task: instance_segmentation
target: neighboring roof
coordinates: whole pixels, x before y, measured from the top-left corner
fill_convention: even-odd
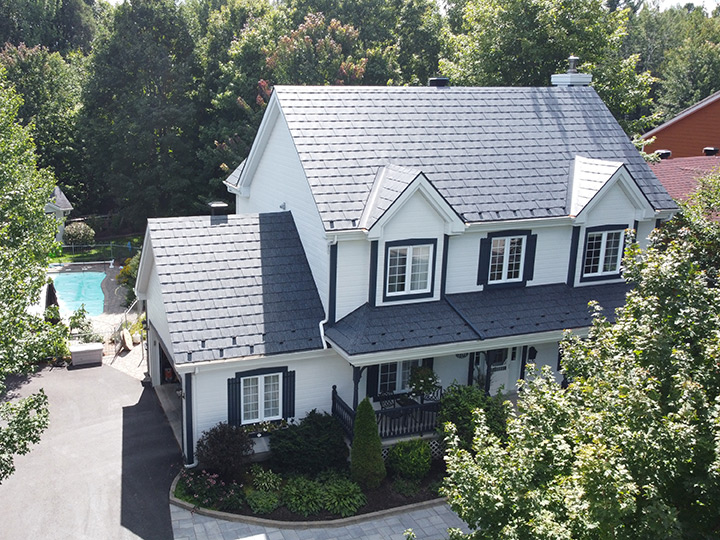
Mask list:
[[[599,302],[609,320],[614,320],[615,309],[623,305],[629,286],[625,283],[572,288],[564,284],[529,287],[490,289],[480,292],[448,295],[446,300],[417,304],[375,307],[365,304],[326,330],[326,336],[349,355],[355,355],[402,349],[522,335],[557,330],[582,328],[590,325],[592,318],[588,305],[592,299]]]
[[[174,360],[177,364],[256,355],[267,355],[323,348],[319,324],[325,315],[291,213],[285,213],[148,219],[148,229],[168,323]]]
[[[685,200],[697,188],[697,179],[720,169],[720,156],[700,156],[696,157],[689,157],[665,159],[650,165],[653,171],[670,195],[677,200]]]
[[[657,135],[666,128],[687,117],[712,104],[720,99],[720,90],[684,110],[671,119],[642,135],[641,139],[647,139]]]
[[[474,222],[567,216],[570,212],[568,194],[571,167],[576,156],[623,162],[655,209],[675,209],[675,205],[593,89],[588,87],[514,88],[345,87],[300,87],[276,86],[274,95],[282,109],[326,229],[357,228],[380,169],[392,165],[422,171],[441,195],[466,222]]]
[[[51,198],[51,204],[63,211],[72,211],[73,207],[66,197],[62,190],[57,186],[55,186]]]

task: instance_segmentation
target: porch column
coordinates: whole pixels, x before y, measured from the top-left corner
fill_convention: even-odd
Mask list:
[[[357,367],[353,366],[353,381],[354,385],[353,402],[353,410],[357,410],[359,396],[358,391],[359,383],[362,377],[362,373],[367,367]]]

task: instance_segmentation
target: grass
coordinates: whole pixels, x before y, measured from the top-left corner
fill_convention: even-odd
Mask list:
[[[97,241],[95,246],[88,248],[75,248],[75,254],[71,247],[63,248],[62,252],[58,253],[51,257],[50,263],[84,262],[101,261],[108,261],[114,258],[118,264],[122,264],[127,258],[135,254],[142,246],[144,235],[129,235],[105,239]],[[132,248],[132,255],[127,246],[130,241]]]

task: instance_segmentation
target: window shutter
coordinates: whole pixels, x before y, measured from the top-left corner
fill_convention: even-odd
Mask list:
[[[379,365],[373,365],[368,367],[367,372],[367,381],[366,396],[370,398],[376,397],[378,392],[379,376]]]
[[[284,419],[295,417],[295,371],[287,371],[283,377],[283,417]]]
[[[480,252],[477,285],[486,285],[488,280],[490,259],[491,243],[491,238],[482,238],[480,244]]]
[[[241,382],[239,379],[231,378],[228,381],[228,424],[233,425],[241,425],[241,397],[240,393],[241,387]]]
[[[422,367],[426,367],[432,370],[434,362],[434,358],[423,358],[422,361]]]
[[[536,252],[537,236],[536,234],[532,234],[527,237],[527,243],[524,266],[524,272],[523,281],[529,281],[533,279],[534,275],[534,268]]]

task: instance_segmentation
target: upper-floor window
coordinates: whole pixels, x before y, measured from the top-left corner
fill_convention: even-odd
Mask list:
[[[478,273],[478,284],[487,286],[522,285],[533,279],[535,254],[537,239],[537,235],[533,234],[528,230],[517,230],[515,231],[500,231],[491,233],[480,241],[480,255]]]
[[[619,276],[621,262],[623,251],[624,229],[619,230],[617,229],[598,230],[599,228],[589,229],[587,233],[583,263],[583,277],[596,278],[604,278],[608,277]]]
[[[395,297],[410,298],[418,298],[432,296],[433,284],[433,272],[435,256],[435,240],[416,240],[404,242],[391,242],[386,244],[385,300]]]
[[[523,258],[523,254],[526,236],[511,236],[509,237],[492,238],[488,283],[492,283],[518,281],[522,280]]]

